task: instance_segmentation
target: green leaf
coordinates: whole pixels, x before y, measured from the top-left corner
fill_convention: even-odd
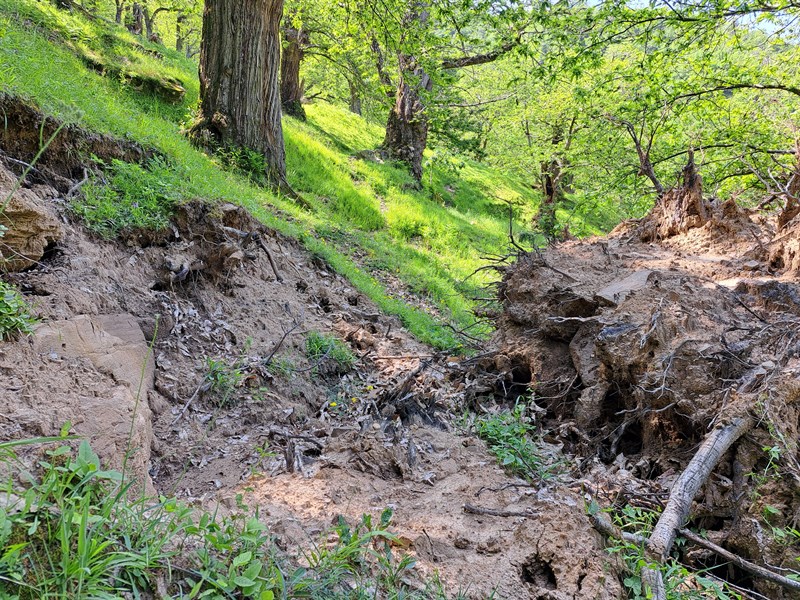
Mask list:
[[[264,564],[260,561],[256,560],[251,563],[243,573],[244,576],[251,579],[256,580],[260,574]]]
[[[233,567],[239,567],[243,565],[248,563],[252,558],[252,552],[248,551],[235,557],[233,561]]]
[[[240,575],[235,577],[233,581],[237,586],[245,588],[255,586],[256,582],[246,577]]]

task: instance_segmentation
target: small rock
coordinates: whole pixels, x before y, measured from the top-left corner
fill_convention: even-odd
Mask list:
[[[754,260],[750,260],[743,263],[742,268],[747,271],[753,271],[760,270],[761,266],[761,262]]]
[[[471,545],[471,541],[466,538],[462,536],[458,536],[454,541],[454,546],[459,549],[468,549]]]

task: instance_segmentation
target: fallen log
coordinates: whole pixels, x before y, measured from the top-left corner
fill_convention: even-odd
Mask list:
[[[660,564],[666,560],[672,548],[678,531],[685,524],[694,498],[724,454],[738,439],[753,427],[753,420],[748,416],[740,416],[716,426],[708,435],[686,468],[674,484],[666,507],[654,528],[646,544],[646,554],[653,563]],[[642,582],[651,589],[653,600],[666,600],[666,591],[660,569],[644,566],[642,570]]]

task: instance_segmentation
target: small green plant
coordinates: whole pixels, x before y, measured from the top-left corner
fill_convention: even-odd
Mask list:
[[[292,359],[284,357],[277,357],[271,363],[271,368],[278,374],[284,377],[288,377],[298,369],[295,363]]]
[[[266,160],[263,154],[250,149],[234,146],[216,148],[215,152],[224,166],[228,168],[236,171],[249,179],[256,184],[264,186],[270,184],[267,178]]]
[[[324,361],[328,361],[336,366],[336,372],[343,373],[349,371],[354,365],[356,358],[352,351],[337,336],[330,334],[325,334],[315,331],[310,331],[306,339],[306,354],[310,361],[318,365]]]
[[[508,472],[529,479],[547,479],[553,477],[560,467],[560,463],[545,456],[535,439],[536,429],[533,423],[526,417],[525,404],[519,403],[512,409],[480,417],[474,423],[475,430],[479,437],[485,441],[492,452]]]
[[[622,531],[635,534],[642,539],[641,543],[617,540],[614,545],[607,548],[608,553],[619,555],[626,567],[627,575],[622,581],[631,600],[647,600],[652,597],[652,593],[642,581],[641,574],[644,567],[660,570],[666,589],[667,600],[732,600],[741,598],[723,583],[706,575],[704,571],[692,571],[672,557],[663,564],[653,563],[646,555],[644,542],[649,536],[659,517],[659,513],[639,507],[625,505],[621,510],[609,511],[613,522]],[[588,508],[591,514],[600,508],[594,503]],[[679,539],[676,544],[680,545],[683,541]]]
[[[222,359],[215,359],[208,356],[205,360],[206,372],[204,376],[204,380],[209,386],[208,391],[214,398],[216,403],[221,406],[229,403],[233,398],[233,396],[244,380],[245,376],[244,372],[238,363],[232,365]]]
[[[0,341],[12,339],[16,338],[19,334],[30,334],[32,331],[32,326],[36,323],[36,319],[31,315],[29,306],[21,294],[12,286],[4,282],[0,281]]]
[[[306,577],[303,586],[294,588],[302,597],[351,598],[355,600],[365,600],[376,597],[399,598],[432,598],[447,597],[442,594],[416,594],[403,582],[402,577],[414,568],[415,562],[412,555],[394,556],[392,544],[398,540],[388,529],[393,514],[391,509],[385,509],[376,524],[370,514],[362,515],[361,520],[352,527],[341,515],[331,533],[337,541],[333,544],[323,543],[306,556],[306,561],[317,577]],[[379,597],[378,590],[384,592]]]
[[[163,159],[154,158],[147,163],[146,168],[137,164],[114,160],[109,167],[109,175],[107,185],[97,176],[84,187],[82,196],[73,201],[71,207],[74,213],[84,220],[88,228],[106,238],[111,238],[121,232],[139,229],[150,230],[163,230],[168,226],[174,207],[182,198],[182,181],[177,172]]]

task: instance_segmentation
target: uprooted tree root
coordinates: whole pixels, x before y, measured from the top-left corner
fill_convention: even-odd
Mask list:
[[[676,531],[688,524],[706,529],[721,548],[755,564],[794,567],[798,550],[765,534],[773,527],[793,526],[792,515],[798,513],[798,394],[793,385],[800,371],[800,290],[796,278],[800,228],[796,218],[777,230],[772,222],[730,204],[703,201],[699,181],[686,174],[684,185],[666,193],[649,217],[620,226],[607,238],[565,243],[524,256],[506,272],[499,290],[503,308],[495,341],[497,353],[478,362],[476,389],[512,400],[528,385],[534,393],[532,401],[546,412],[545,422],[577,460],[584,482],[614,505],[634,504],[665,510],[648,543],[649,556],[658,563],[671,552]],[[778,599],[794,592],[740,571],[729,573],[712,561],[705,564],[757,592]],[[766,506],[780,506],[784,515],[767,523],[760,514]],[[763,448],[778,448],[769,457]]]

